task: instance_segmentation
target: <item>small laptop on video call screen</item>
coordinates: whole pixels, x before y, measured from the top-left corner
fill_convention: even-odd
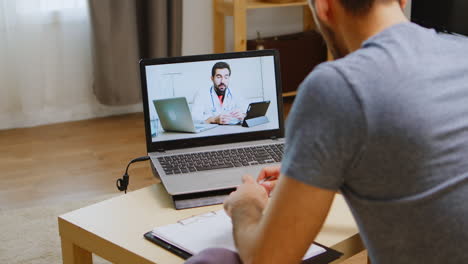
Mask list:
[[[157,143],[193,140],[204,138],[222,139],[220,137],[231,135],[239,135],[269,131],[281,131],[282,119],[281,88],[277,79],[277,52],[270,50],[260,51],[192,56],[147,60],[142,60],[143,101],[145,109],[145,119],[147,131],[147,139],[150,135],[150,143]]]

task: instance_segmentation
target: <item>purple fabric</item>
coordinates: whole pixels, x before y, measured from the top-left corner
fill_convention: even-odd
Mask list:
[[[242,263],[237,253],[227,249],[221,248],[210,248],[204,250],[197,254],[189,258],[184,264],[221,264],[219,263],[226,264],[240,264]]]
[[[242,261],[237,253],[227,249],[221,248],[210,248],[204,250],[197,254],[189,258],[184,264],[242,264]],[[301,263],[306,263],[306,261],[302,261]]]

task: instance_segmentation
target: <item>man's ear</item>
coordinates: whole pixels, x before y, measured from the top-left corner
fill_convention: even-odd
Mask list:
[[[332,5],[331,1],[337,1],[335,0],[315,0],[314,6],[313,8],[315,9],[316,15],[323,24],[324,22],[327,26],[333,23],[333,17],[332,8],[331,4]]]
[[[402,9],[406,9],[405,8],[407,4],[407,0],[398,0],[400,1],[400,5]]]

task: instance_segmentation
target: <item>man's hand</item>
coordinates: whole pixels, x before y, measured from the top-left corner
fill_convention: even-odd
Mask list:
[[[224,208],[227,214],[231,217],[233,225],[233,233],[236,246],[240,255],[243,256],[253,256],[256,250],[255,239],[258,225],[262,217],[264,209],[268,201],[268,196],[264,188],[255,182],[255,180],[249,175],[244,175],[242,178],[243,183],[238,187],[236,191],[232,192],[224,202]],[[244,263],[251,263],[244,258]]]
[[[220,116],[222,115],[217,115],[219,116],[211,117],[205,120],[205,123],[212,124],[220,124]]]
[[[258,211],[261,217],[262,212],[266,205],[268,201],[268,195],[265,189],[261,186],[255,182],[255,180],[249,175],[245,175],[241,178],[243,183],[238,187],[236,191],[232,192],[229,196],[224,202],[224,208],[227,214],[232,217],[234,211],[238,210],[246,213],[253,209],[255,215]]]
[[[235,111],[230,112],[230,115],[234,118],[235,118],[240,121],[242,121],[245,117],[246,115],[245,114],[240,112],[240,111],[237,110]]]
[[[228,114],[221,114],[217,116],[213,117],[211,117],[205,120],[206,123],[217,124],[229,125],[230,124],[237,124],[244,118],[242,117],[239,118],[237,114],[235,115],[234,115],[231,113]]]
[[[278,179],[280,175],[280,166],[272,166],[270,167],[266,167],[261,170],[257,178],[257,182],[259,182],[267,178],[269,178],[260,185],[263,186],[270,197],[271,193],[275,187]]]
[[[265,175],[275,175],[279,179],[272,197],[269,201],[268,208],[264,211],[268,198],[264,187],[255,183],[251,176],[244,176],[242,185],[226,199],[224,206],[227,214],[231,216],[233,227],[233,234],[236,247],[243,263],[249,264],[253,263],[257,264],[294,263],[299,263],[304,254],[315,238],[321,227],[326,217],[335,193],[331,191],[314,187],[284,175],[278,176],[279,168],[265,168],[259,177],[268,177]]]
[[[220,117],[220,122],[219,124],[229,125],[230,124],[235,124],[239,123],[239,119],[238,119],[230,113],[228,114],[222,114],[218,117]]]

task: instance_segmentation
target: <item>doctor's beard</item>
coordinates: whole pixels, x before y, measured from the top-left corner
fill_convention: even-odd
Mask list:
[[[220,96],[224,95],[227,88],[227,85],[223,83],[220,83],[217,87],[215,84],[215,90],[218,96]],[[218,87],[223,86],[224,86],[224,89],[222,90]]]

